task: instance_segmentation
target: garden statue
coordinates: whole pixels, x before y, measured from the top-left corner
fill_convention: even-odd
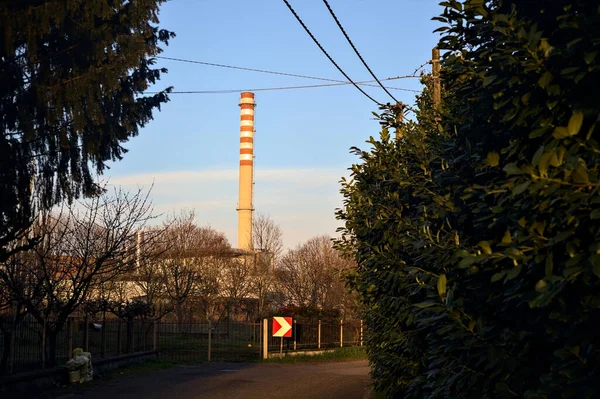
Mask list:
[[[93,378],[93,372],[91,358],[91,353],[85,352],[81,348],[77,348],[73,350],[73,357],[66,364],[69,371],[69,377],[72,384],[77,382],[82,383],[91,381]]]

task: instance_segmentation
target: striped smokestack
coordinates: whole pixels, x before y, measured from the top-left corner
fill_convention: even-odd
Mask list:
[[[254,93],[250,92],[242,92],[239,106],[241,109],[240,132],[240,158],[239,181],[238,224],[238,248],[249,250],[253,249],[252,236],[253,200],[253,163],[254,155],[253,151],[254,137],[254,110],[255,106]]]

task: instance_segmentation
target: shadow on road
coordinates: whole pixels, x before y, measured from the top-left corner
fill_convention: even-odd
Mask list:
[[[330,363],[278,364],[212,363],[190,366],[177,366],[167,369],[146,374],[118,377],[96,386],[80,387],[61,392],[54,393],[43,398],[65,399],[70,398],[105,399],[144,398],[166,398],[189,399],[195,398],[218,399],[240,398],[247,399],[277,398],[282,399],[362,399],[368,396],[368,388],[370,381],[368,364],[366,360]]]

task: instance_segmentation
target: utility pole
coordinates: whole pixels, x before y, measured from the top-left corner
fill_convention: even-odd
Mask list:
[[[396,141],[397,141],[402,137],[401,126],[403,122],[403,112],[404,106],[403,104],[399,102],[400,103],[396,103],[398,110],[396,117],[396,132],[395,130]]]
[[[435,111],[439,111],[439,108],[441,100],[441,95],[440,72],[440,54],[439,49],[436,47],[432,49],[432,64],[433,86],[433,103]]]

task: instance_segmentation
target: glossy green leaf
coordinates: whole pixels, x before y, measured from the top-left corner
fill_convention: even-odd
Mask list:
[[[538,81],[538,85],[542,88],[546,88],[552,79],[552,74],[548,71],[542,75]]]
[[[478,243],[478,245],[486,255],[490,255],[492,254],[492,250],[489,241],[482,241]]]
[[[494,152],[489,152],[487,155],[486,160],[486,164],[490,166],[494,167],[499,165],[499,157],[498,153]]]
[[[447,279],[445,274],[441,274],[438,278],[437,287],[438,294],[443,298],[445,297],[446,293],[446,289]]]
[[[506,230],[502,239],[501,244],[506,245],[510,245],[512,242],[512,238],[510,232],[507,230]]]
[[[531,182],[532,181],[527,181],[525,182],[520,184],[516,186],[512,189],[512,193],[513,195],[517,195],[521,194],[530,186]]]
[[[584,61],[589,65],[593,63],[597,55],[597,51],[591,51],[584,54]]]
[[[535,290],[538,292],[542,292],[546,290],[548,287],[548,285],[546,281],[542,279],[537,282],[535,286]]]
[[[436,303],[432,302],[423,302],[421,303],[417,303],[413,305],[414,307],[419,308],[428,308],[437,305]]]
[[[588,173],[584,165],[578,165],[576,169],[572,172],[572,178],[575,183],[584,184],[588,184],[589,182],[589,178]]]
[[[538,167],[539,172],[540,176],[545,177],[547,176],[547,169],[552,157],[555,156],[554,150],[550,152],[546,152],[541,155]]]
[[[557,139],[563,139],[570,136],[569,131],[566,127],[558,126],[560,127],[556,127],[553,133],[553,137],[554,137]]]
[[[583,123],[584,117],[582,112],[580,111],[575,111],[571,117],[568,124],[568,134],[571,136],[578,134],[580,130]]]
[[[520,263],[519,265],[512,268],[508,270],[507,274],[507,278],[510,280],[514,279],[515,278],[521,273],[523,267]]]
[[[538,150],[537,150],[532,159],[532,164],[534,165],[538,165],[540,161],[541,157],[544,153],[545,146],[542,145]]]
[[[523,173],[519,167],[514,163],[508,163],[503,169],[504,172],[508,175],[514,175],[521,174]]]
[[[594,264],[593,268],[593,272],[596,276],[600,278],[600,262],[599,262],[595,264]]]
[[[472,265],[477,262],[478,258],[475,256],[469,256],[464,258],[459,262],[458,267],[461,268],[466,268]]]

